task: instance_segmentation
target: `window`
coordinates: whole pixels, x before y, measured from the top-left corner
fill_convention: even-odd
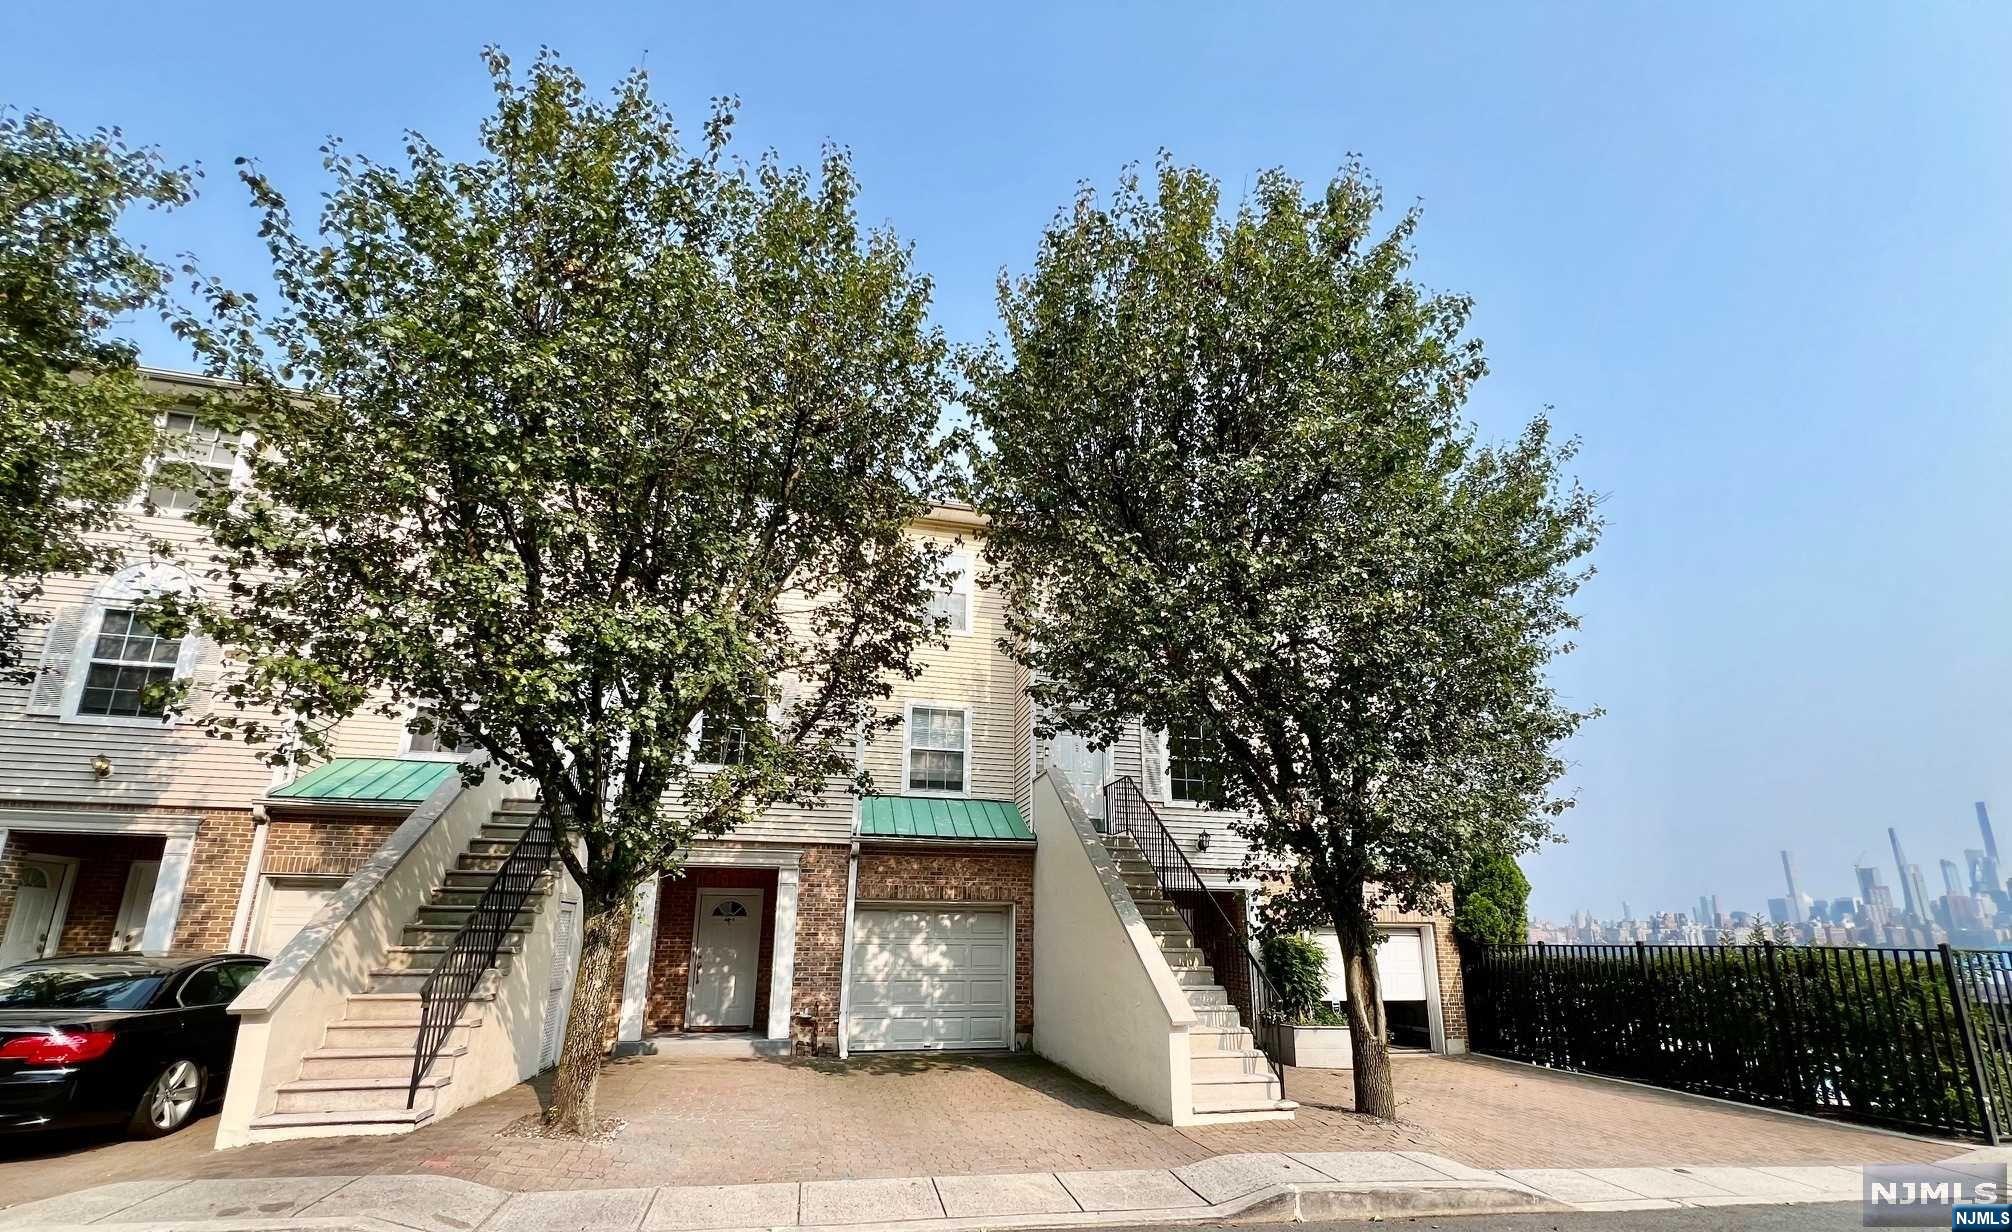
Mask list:
[[[747,694],[738,710],[730,710],[727,702],[703,713],[698,720],[693,752],[695,762],[703,765],[724,766],[745,764],[749,757],[749,736],[752,725],[767,718],[771,699],[767,690],[757,689]]]
[[[155,459],[156,477],[147,489],[146,502],[160,513],[182,513],[194,508],[208,491],[217,486],[227,486],[235,474],[241,435],[201,421],[190,412],[169,412],[162,423],[163,439],[160,455]]]
[[[971,631],[970,615],[971,565],[969,558],[961,554],[951,554],[942,562],[942,587],[933,592],[927,606],[927,615],[946,619],[950,633],[967,634]]]
[[[140,718],[159,718],[165,714],[165,686],[175,678],[182,650],[182,639],[157,635],[130,609],[106,609],[89,656],[83,688],[78,699],[77,714],[89,716]]]
[[[264,964],[240,961],[221,963],[201,969],[191,976],[181,989],[177,999],[182,1006],[191,1007],[228,1004],[252,981]]]
[[[909,709],[908,789],[918,791],[962,793],[966,790],[966,766],[968,747],[968,724],[966,710],[918,705]]]
[[[420,707],[415,715],[415,721],[422,719],[432,725],[431,730],[421,731],[407,729],[405,756],[432,759],[459,759],[479,751],[481,747],[476,741],[464,735],[457,735],[456,741],[450,745],[443,742],[443,734],[438,725],[439,721],[438,713],[433,707]]]
[[[1220,782],[1220,749],[1211,729],[1205,721],[1197,720],[1174,725],[1168,733],[1168,767],[1169,793],[1173,800],[1186,803],[1212,804],[1218,801]]]

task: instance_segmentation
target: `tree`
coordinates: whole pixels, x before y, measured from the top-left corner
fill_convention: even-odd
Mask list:
[[[116,129],[77,137],[44,116],[0,113],[0,679],[22,682],[30,675],[21,662],[21,634],[38,616],[29,609],[50,574],[101,572],[119,563],[119,542],[100,533],[118,527],[138,485],[154,435],[154,405],[137,370],[135,347],[109,334],[118,317],[145,309],[164,309],[172,272],[120,236],[117,225],[128,207],[173,208],[192,200],[195,171],[167,166],[156,150],[130,148]]]
[[[1415,211],[1379,236],[1380,190],[1353,165],[1313,197],[1282,172],[1262,175],[1249,198],[1225,218],[1215,181],[1162,159],[1153,194],[1127,173],[1107,206],[1088,189],[1047,228],[1031,274],[1000,284],[1005,341],[969,358],[972,414],[991,442],[977,470],[995,582],[1018,606],[1007,649],[1032,669],[1046,725],[1114,737],[1122,721],[1207,734],[1220,750],[1219,805],[1244,811],[1252,854],[1244,872],[1284,887],[1263,905],[1270,928],[1335,927],[1342,951],[1358,1110],[1389,1117],[1395,1110],[1374,961],[1376,907],[1444,908],[1439,895],[1477,852],[1518,852],[1546,836],[1565,801],[1549,790],[1563,769],[1553,749],[1588,716],[1560,703],[1544,674],[1575,621],[1568,607],[1598,530],[1594,500],[1563,477],[1572,448],[1555,446],[1541,416],[1507,444],[1484,447],[1458,416],[1470,386],[1485,372],[1479,343],[1464,337],[1469,300],[1425,291],[1408,278]]]
[[[260,437],[247,492],[213,492],[196,515],[216,541],[203,596],[176,612],[234,649],[207,723],[290,760],[324,753],[330,724],[365,708],[397,716],[487,752],[489,768],[536,782],[583,900],[583,948],[549,1119],[562,1132],[590,1132],[606,1021],[635,886],[677,868],[681,852],[780,801],[807,801],[851,773],[860,733],[899,721],[873,712],[917,647],[943,630],[921,615],[943,555],[904,534],[949,451],[936,420],[949,391],[943,340],[927,323],[928,285],[894,235],[859,229],[849,159],[830,149],[817,175],[765,157],[752,167],[727,158],[734,104],[719,101],[691,154],[638,71],[600,101],[548,52],[520,80],[501,53],[486,53],[498,99],[474,161],[453,161],[415,134],[400,168],[328,149],[333,186],[312,234],[297,227],[279,190],[252,166],[242,173],[261,212],[282,308],[271,316],[215,282],[204,285],[211,314],[193,337],[240,392],[213,410],[251,422]],[[734,749],[716,774],[693,770],[700,719]]]
[[[1454,932],[1462,941],[1470,945],[1527,944],[1529,933],[1527,905],[1531,885],[1512,855],[1497,853],[1475,858],[1453,884]]]

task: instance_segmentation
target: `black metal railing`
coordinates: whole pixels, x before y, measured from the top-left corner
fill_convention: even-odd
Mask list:
[[[1478,1052],[1826,1117],[1944,1135],[2000,1141],[2012,1103],[2012,955],[1986,951],[1763,945],[1542,945],[1481,947],[1467,956],[1465,984],[1471,1048]]]
[[[1129,835],[1154,873],[1165,898],[1173,904],[1191,936],[1271,1066],[1283,1099],[1285,1084],[1279,1007],[1283,1004],[1266,975],[1246,929],[1237,924],[1223,906],[1219,891],[1207,886],[1132,778],[1123,776],[1105,785],[1104,831],[1112,836]]]
[[[421,1012],[408,1098],[408,1109],[414,1106],[419,1085],[434,1064],[485,973],[497,963],[499,953],[517,917],[550,867],[557,850],[553,821],[542,809],[507,853],[488,886],[420,988]]]

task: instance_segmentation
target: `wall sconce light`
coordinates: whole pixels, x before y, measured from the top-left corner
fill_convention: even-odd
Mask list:
[[[93,756],[89,764],[95,778],[101,780],[109,778],[113,771],[113,762],[105,755],[100,753]]]

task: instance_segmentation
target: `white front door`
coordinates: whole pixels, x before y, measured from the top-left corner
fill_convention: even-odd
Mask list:
[[[138,950],[144,934],[159,873],[160,861],[135,861],[130,867],[110,947],[114,951]]]
[[[1011,916],[1004,908],[950,908],[858,907],[851,940],[852,973],[845,1028],[850,1050],[1005,1049],[1012,1044],[1013,1005]]]
[[[700,890],[697,896],[697,918],[694,930],[692,970],[686,1017],[688,1027],[748,1028],[753,1022],[763,900],[761,891],[725,890]]]
[[[56,917],[67,867],[63,863],[22,856],[19,860],[20,878],[4,941],[0,941],[0,967],[41,957],[50,952],[61,922]]]
[[[1048,764],[1073,791],[1088,817],[1100,822],[1104,815],[1104,800],[1103,789],[1108,779],[1109,750],[1092,748],[1086,737],[1074,733],[1059,732],[1049,741]]]

